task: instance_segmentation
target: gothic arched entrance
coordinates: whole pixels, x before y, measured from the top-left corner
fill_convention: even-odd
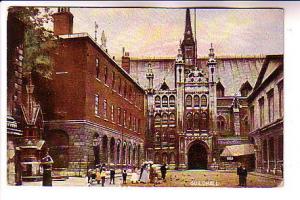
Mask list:
[[[206,147],[204,143],[200,142],[195,142],[195,143],[191,145],[188,151],[188,169],[207,169],[208,157],[208,155]]]

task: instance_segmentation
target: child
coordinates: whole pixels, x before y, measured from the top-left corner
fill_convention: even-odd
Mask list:
[[[126,184],[127,173],[126,170],[123,170],[122,176],[123,178],[123,184]]]
[[[99,168],[96,168],[96,178],[97,184],[100,184],[101,176]]]
[[[106,175],[106,171],[105,170],[107,169],[103,168],[101,174],[100,175],[101,179],[102,187],[104,187]]]

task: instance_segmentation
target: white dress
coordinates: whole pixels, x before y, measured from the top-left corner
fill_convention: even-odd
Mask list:
[[[137,183],[139,178],[139,176],[137,172],[135,171],[133,171],[132,174],[130,181],[133,183]]]
[[[143,171],[140,182],[144,183],[148,183],[149,181],[149,172],[147,168],[146,167]]]

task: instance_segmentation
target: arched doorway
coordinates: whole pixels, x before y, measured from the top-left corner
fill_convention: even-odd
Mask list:
[[[207,151],[205,146],[206,145],[201,142],[197,142],[193,144],[192,145],[188,151],[188,169],[207,169]]]

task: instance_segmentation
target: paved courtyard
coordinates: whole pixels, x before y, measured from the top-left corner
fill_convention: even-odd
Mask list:
[[[160,180],[156,187],[238,187],[238,178],[235,172],[217,171],[193,170],[189,170],[185,171],[168,171],[165,183]],[[264,175],[253,173],[249,173],[247,180],[247,187],[272,187],[281,186],[284,184],[280,178],[275,178],[272,176]],[[87,178],[75,177],[71,177],[64,181],[53,181],[53,186],[88,186],[87,182]],[[116,185],[109,185],[109,179],[106,179],[105,187],[127,186],[128,187],[134,186],[137,187],[151,187],[155,184],[140,184],[142,183],[134,184],[129,183],[123,186],[121,183],[122,182],[120,177],[116,177]],[[26,186],[41,186],[42,182],[24,182],[23,185]],[[95,183],[89,187],[100,187],[102,186]],[[128,180],[130,180],[130,176],[128,176]]]

